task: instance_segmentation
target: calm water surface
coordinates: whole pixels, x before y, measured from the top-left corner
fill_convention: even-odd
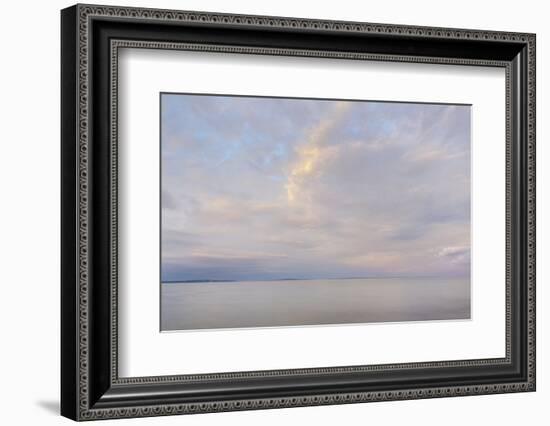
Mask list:
[[[393,278],[389,279],[359,279],[225,282],[209,283],[162,283],[161,288],[161,331],[175,330],[208,329],[251,327],[264,327],[406,321],[470,319],[470,279],[413,279]]]

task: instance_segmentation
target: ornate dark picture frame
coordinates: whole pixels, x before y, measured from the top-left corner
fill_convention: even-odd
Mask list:
[[[62,152],[62,271],[61,414],[75,420],[85,420],[255,409],[529,391],[535,391],[535,34],[531,34],[284,18],[83,5],[77,5],[61,11],[62,43]],[[118,377],[117,276],[117,54],[120,47],[211,51],[351,59],[503,67],[506,71],[506,202],[506,354],[504,358],[421,363],[354,366],[329,366],[325,368],[172,376],[123,378]]]

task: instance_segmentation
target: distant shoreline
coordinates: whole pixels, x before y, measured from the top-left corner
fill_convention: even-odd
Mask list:
[[[349,277],[327,278],[289,278],[267,279],[257,279],[235,280],[208,279],[190,280],[183,280],[161,281],[162,284],[176,284],[211,283],[228,283],[251,282],[265,282],[288,281],[317,281],[321,280],[325,281],[348,280],[357,280],[380,279],[460,279],[469,278],[468,276],[464,277],[460,276],[452,277],[426,276],[392,276],[374,277]]]

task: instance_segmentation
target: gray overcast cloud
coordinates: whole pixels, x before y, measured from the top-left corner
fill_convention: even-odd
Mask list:
[[[163,94],[161,123],[162,187],[162,281],[211,279],[228,280],[259,280],[289,278],[334,278],[380,276],[468,276],[470,271],[470,106],[377,102],[365,102]]]

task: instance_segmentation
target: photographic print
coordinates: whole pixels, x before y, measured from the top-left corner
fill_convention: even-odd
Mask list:
[[[77,4],[61,10],[61,265],[60,414],[75,421],[485,395],[536,391],[536,33],[454,28]]]
[[[470,312],[471,105],[172,93],[160,93],[161,208],[161,331],[443,320],[469,320]]]

